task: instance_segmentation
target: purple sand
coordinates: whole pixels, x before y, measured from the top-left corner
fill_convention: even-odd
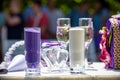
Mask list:
[[[25,28],[24,33],[25,42],[26,56],[26,60],[28,68],[35,68],[39,66],[40,58],[40,30],[38,30],[34,28]]]

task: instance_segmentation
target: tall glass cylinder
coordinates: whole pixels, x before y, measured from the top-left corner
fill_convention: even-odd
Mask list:
[[[70,60],[70,72],[73,73],[84,73],[84,68],[85,64],[84,66],[85,61],[84,63],[85,57],[84,59],[85,54],[84,56],[85,46],[84,48],[85,34],[84,29],[83,29],[79,27],[73,27],[75,28],[70,28],[69,31],[69,46]]]
[[[92,18],[79,18],[79,26],[85,30],[85,67],[87,70],[88,66],[88,49],[90,44],[91,44],[93,37],[93,25]]]
[[[26,76],[36,76],[40,75],[40,64],[39,66],[40,60],[40,40],[41,42],[40,35],[40,28],[35,27],[33,28],[24,28],[24,33],[25,47],[25,56],[27,67],[26,72]]]
[[[56,35],[57,39],[61,46],[60,45],[61,50],[60,53],[68,54],[66,53],[68,53],[67,49],[67,45],[69,40],[69,34],[70,22],[70,18],[58,18],[57,21],[57,28]],[[67,60],[64,60],[63,62],[59,64],[60,69],[61,71],[65,71],[68,67],[67,63],[66,65]],[[66,56],[68,56],[67,54]],[[63,53],[63,51],[64,51],[64,52]]]

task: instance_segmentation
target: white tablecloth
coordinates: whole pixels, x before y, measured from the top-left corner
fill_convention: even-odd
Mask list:
[[[100,63],[101,62],[97,63],[94,63],[91,65],[90,66],[95,68],[88,70],[85,71],[85,74],[72,74],[67,71],[68,72],[54,73],[48,73],[46,70],[46,68],[42,69],[41,70],[41,75],[37,77],[27,77],[26,78],[25,73],[24,71],[16,72],[9,72],[6,74],[1,74],[0,76],[0,80],[120,80],[120,70],[108,70],[104,69],[104,63]]]

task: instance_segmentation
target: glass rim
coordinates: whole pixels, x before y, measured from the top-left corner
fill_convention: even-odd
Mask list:
[[[69,30],[72,29],[82,29],[82,30],[84,29],[79,26],[73,26],[75,27],[70,27]]]
[[[42,29],[39,27],[24,27],[24,29],[29,29],[27,28],[31,29],[29,28],[34,29]]]
[[[40,31],[41,31],[41,28],[39,27],[24,27],[24,31],[26,31],[28,29],[34,29]]]
[[[70,20],[70,18],[59,18],[56,20]]]
[[[92,18],[79,18],[79,20],[83,20],[81,19],[86,20],[87,20],[91,19],[92,21]]]

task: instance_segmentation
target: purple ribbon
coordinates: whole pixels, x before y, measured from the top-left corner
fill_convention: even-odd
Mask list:
[[[111,62],[109,66],[110,68],[114,68],[114,49],[113,51],[114,43],[113,34],[111,34],[112,36],[111,45],[110,46],[110,50]],[[111,26],[111,22],[108,20],[106,24],[106,26],[110,32]]]
[[[44,44],[43,48],[44,47],[48,47],[53,46],[59,46],[61,45],[57,42],[44,40],[43,39],[42,44]]]
[[[110,55],[111,55],[111,62],[109,66],[109,68],[112,68],[113,69],[114,68],[114,51],[113,48],[114,48],[114,39],[113,39],[114,38],[114,35],[112,34],[112,40],[111,40],[111,45],[110,45]],[[106,26],[108,29],[110,31],[111,28],[111,22],[109,20],[107,21]],[[118,24],[120,29],[120,20],[118,19]],[[113,33],[113,32],[112,32]]]

